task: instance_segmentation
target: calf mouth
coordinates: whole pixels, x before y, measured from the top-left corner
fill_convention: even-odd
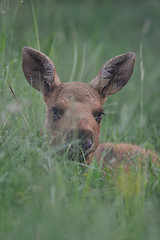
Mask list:
[[[91,154],[95,149],[95,147],[93,133],[88,131],[71,131],[65,135],[54,138],[53,136],[52,141],[52,145],[56,146],[56,153],[61,155],[61,154],[68,158],[68,160],[74,161],[82,163],[87,163],[89,159]]]
[[[72,131],[67,134],[66,140],[68,144],[67,153],[67,157],[72,160],[77,160],[80,162],[84,162],[88,159],[90,154],[94,149],[93,136],[92,132],[84,130],[80,130],[78,131]]]
[[[83,162],[85,162],[89,157],[89,156],[93,150],[93,142],[89,137],[88,139],[80,140],[75,140],[75,141],[70,143],[67,149],[67,156],[70,160],[74,161],[78,161],[77,160],[82,163]]]

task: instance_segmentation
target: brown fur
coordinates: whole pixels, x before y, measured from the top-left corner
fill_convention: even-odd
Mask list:
[[[154,164],[156,164],[158,160],[158,156],[150,150],[147,150],[139,146],[131,144],[121,143],[115,145],[112,143],[105,143],[103,144],[99,144],[99,145],[96,151],[96,158],[101,162],[102,160],[102,164],[104,168],[106,164],[111,166],[113,168],[117,167],[122,163],[122,161],[125,166],[125,168],[127,168],[131,166],[142,166],[148,164],[151,162]]]
[[[103,158],[103,165],[108,164],[114,167],[120,164],[124,160],[128,160],[129,164],[137,159],[141,161],[145,160],[151,156],[154,164],[158,156],[157,155],[138,146],[121,143],[113,146],[113,143],[99,144],[99,138],[100,124],[103,113],[103,105],[107,97],[121,90],[125,86],[132,74],[134,66],[135,58],[134,53],[127,53],[113,58],[104,64],[97,75],[89,84],[85,83],[77,82],[61,83],[56,72],[54,64],[47,56],[40,52],[28,47],[23,47],[23,58],[22,65],[25,76],[30,85],[42,93],[43,95],[47,113],[46,122],[46,126],[53,139],[53,145],[65,143],[67,145],[66,149],[72,159],[75,158],[73,154],[78,153],[79,160],[84,161],[84,155],[88,164],[92,161],[94,154],[100,163]]]

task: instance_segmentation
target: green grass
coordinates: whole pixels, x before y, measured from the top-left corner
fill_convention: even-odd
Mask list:
[[[159,93],[160,85],[159,81],[160,75],[159,65],[160,61],[160,48],[159,39],[160,35],[159,24],[160,18],[159,14],[160,4],[158,0],[136,1],[96,1],[92,0],[80,1],[13,1],[1,0],[0,5],[0,239],[61,239],[110,239],[120,239],[132,240],[143,239],[158,240],[160,236],[160,201],[160,169],[156,166],[149,166],[142,171],[133,168],[129,174],[125,174],[121,168],[114,171],[105,170],[101,171],[96,164],[86,167],[81,167],[75,162],[67,160],[64,156],[58,156],[55,149],[51,147],[48,137],[40,134],[45,118],[45,109],[42,96],[29,86],[21,70],[21,47],[28,46],[39,49],[50,57],[54,62],[61,80],[65,82],[70,80],[88,82],[95,76],[104,62],[114,56],[133,50],[136,54],[136,64],[133,76],[125,88],[114,96],[108,99],[105,105],[105,111],[108,116],[103,119],[100,142],[111,141],[117,143],[122,141],[141,145],[159,153],[160,149],[160,104]],[[17,101],[11,92],[8,82],[16,95]],[[144,67],[144,81],[142,74]]]

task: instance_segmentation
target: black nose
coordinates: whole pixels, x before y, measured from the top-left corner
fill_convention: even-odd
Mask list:
[[[91,148],[93,144],[93,142],[91,138],[87,138],[87,139],[82,140],[81,145],[84,152],[88,152]]]
[[[69,155],[78,154],[80,159],[81,158],[83,157],[81,156],[85,156],[86,157],[90,152],[92,148],[93,144],[93,135],[91,131],[83,130],[71,130],[67,135],[66,139],[68,143],[70,143]]]

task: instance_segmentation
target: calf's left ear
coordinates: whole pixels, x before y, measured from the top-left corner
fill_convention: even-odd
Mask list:
[[[126,84],[130,78],[132,74],[134,66],[135,60],[135,54],[131,52],[127,53],[119,56],[117,56],[106,62],[100,70],[98,74],[90,83],[90,85],[96,89],[98,91],[102,98],[106,98],[111,95],[121,90]]]

